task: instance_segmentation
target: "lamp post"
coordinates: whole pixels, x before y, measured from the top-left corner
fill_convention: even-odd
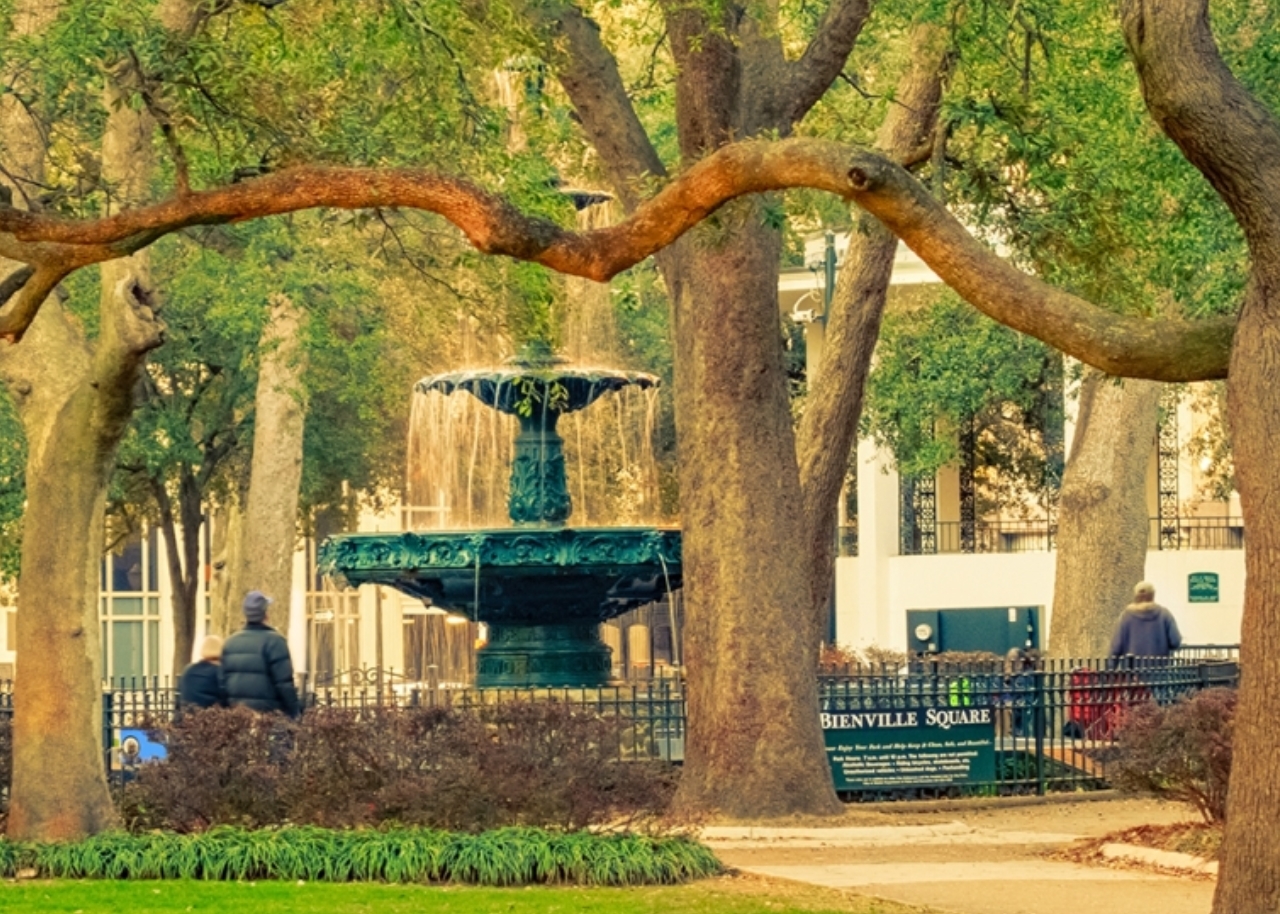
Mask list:
[[[834,234],[828,231],[825,235],[823,266],[824,277],[823,292],[823,310],[820,320],[809,326],[822,329],[808,332],[813,332],[821,337],[818,354],[814,361],[820,363],[825,342],[826,325],[834,295],[837,275],[837,259]],[[833,571],[827,607],[827,630],[826,637],[828,644],[834,644],[836,637],[836,579]],[[835,530],[835,544],[833,555],[839,557],[840,531],[838,523]],[[816,363],[813,369],[815,373],[821,366]],[[810,384],[815,379],[812,373],[809,377]],[[807,349],[807,358],[812,358],[808,353],[812,351]]]

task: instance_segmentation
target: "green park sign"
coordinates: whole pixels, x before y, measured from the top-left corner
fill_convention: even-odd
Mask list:
[[[1219,601],[1219,574],[1211,572],[1198,572],[1188,574],[1188,603],[1215,603]]]
[[[820,718],[836,790],[886,790],[922,787],[946,787],[995,781],[995,727],[992,707],[957,707],[935,708],[914,707],[887,711],[854,711],[843,713],[821,713]]]

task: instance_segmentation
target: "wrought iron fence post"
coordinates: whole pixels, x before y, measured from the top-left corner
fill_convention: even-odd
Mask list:
[[[1046,673],[1042,666],[1034,672],[1033,714],[1037,786],[1037,795],[1042,796],[1046,795],[1046,785],[1044,760],[1045,716],[1045,698],[1044,678]]]
[[[114,694],[109,688],[103,695],[103,713],[102,724],[103,750],[106,776],[110,779],[112,775],[111,757],[113,728]]]

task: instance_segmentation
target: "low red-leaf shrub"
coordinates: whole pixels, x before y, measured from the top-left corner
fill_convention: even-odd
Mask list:
[[[144,765],[122,794],[123,810],[127,820],[149,828],[171,827],[181,831],[197,830],[215,824],[234,824],[252,828],[285,821],[289,811],[282,788],[287,780],[298,725],[280,715],[265,715],[240,707],[189,713],[176,723],[154,729],[168,745],[168,761]]]
[[[1153,703],[1141,705],[1128,711],[1120,724],[1116,745],[1109,759],[1108,778],[1118,788],[1153,794],[1189,803],[1197,809],[1207,822],[1225,822],[1226,798],[1232,758],[1232,731],[1237,692],[1230,689],[1207,689],[1169,706],[1161,707]]]
[[[122,793],[122,812],[131,828],[194,831],[225,823],[255,827],[286,822],[337,827],[394,823],[472,832],[516,824],[572,828],[662,815],[676,786],[673,766],[663,762],[618,760],[620,721],[555,702],[519,702],[466,711],[431,709],[311,709],[298,723],[241,709],[209,709],[157,730],[169,748],[166,761],[144,765]]]

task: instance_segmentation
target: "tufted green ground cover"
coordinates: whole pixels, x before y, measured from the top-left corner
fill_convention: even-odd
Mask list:
[[[8,914],[102,914],[127,911],[131,914],[224,914],[231,911],[251,911],[255,914],[540,914],[904,914],[921,911],[829,890],[722,876],[681,886],[584,889],[540,886],[521,889],[397,885],[258,882],[254,883],[63,881],[0,882],[0,910]]]
[[[626,886],[678,883],[720,872],[720,864],[705,846],[684,838],[617,834],[561,833],[529,828],[506,828],[478,834],[454,833],[422,829],[335,830],[307,827],[249,830],[225,826],[197,834],[151,833],[145,834],[105,833],[75,843],[15,844],[0,840],[0,878],[28,872],[38,877],[122,880],[189,879],[236,882],[270,880],[316,882],[461,883],[492,886],[539,884]]]

